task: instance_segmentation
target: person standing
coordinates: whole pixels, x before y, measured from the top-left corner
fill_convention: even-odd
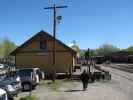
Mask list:
[[[89,78],[87,73],[86,70],[84,70],[80,77],[81,80],[83,85],[83,90],[85,91],[87,89],[88,83]]]

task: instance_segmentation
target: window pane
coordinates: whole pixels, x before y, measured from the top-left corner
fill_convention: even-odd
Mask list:
[[[46,41],[41,41],[40,44],[40,49],[46,49]]]

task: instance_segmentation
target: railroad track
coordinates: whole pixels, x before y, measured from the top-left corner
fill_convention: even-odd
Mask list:
[[[133,81],[133,79],[123,75],[113,72],[110,72],[116,75],[126,79],[132,81]]]
[[[132,66],[128,66],[116,64],[117,65],[109,65],[109,67],[121,70],[129,73],[133,73],[133,67]]]
[[[110,65],[109,67],[120,70],[130,73],[133,73],[133,70],[131,69],[130,68],[125,70],[125,68],[122,68],[125,67],[124,65],[121,67],[120,65]],[[128,76],[121,74],[118,73],[114,71],[110,71],[111,73],[126,79],[132,81],[133,81],[133,78],[129,78]]]
[[[121,67],[127,68],[132,70],[133,68],[133,66],[132,65],[122,64],[115,64]]]

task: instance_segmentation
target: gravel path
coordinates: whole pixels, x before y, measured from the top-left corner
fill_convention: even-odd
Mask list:
[[[128,100],[133,100],[133,74],[122,71],[115,69],[107,67],[102,66],[102,68],[110,71],[112,75],[112,80],[115,80],[117,83],[114,85],[112,85],[114,89],[115,89],[121,92],[122,93],[123,93],[130,99]],[[115,66],[115,65],[116,64],[112,65]]]
[[[126,96],[124,93],[120,92],[113,88],[116,88],[111,86],[113,85],[111,84],[116,84],[115,80],[110,82],[101,82],[90,84],[89,83],[87,91],[82,91],[82,84],[79,82],[75,82],[76,87],[70,88],[65,88],[61,87],[59,92],[53,91],[50,90],[45,87],[41,87],[43,86],[37,88],[37,90],[33,91],[33,95],[36,95],[39,99],[40,100],[132,100],[127,97]],[[21,96],[24,95],[28,95],[28,93],[22,93]]]
[[[102,67],[111,72],[112,76],[112,80],[107,82],[103,81],[97,82],[90,84],[88,84],[88,89],[86,91],[82,91],[82,83],[77,81],[67,82],[62,83],[62,84],[57,91],[52,90],[46,86],[42,85],[37,87],[38,88],[31,93],[39,98],[39,100],[133,100],[133,81],[131,81],[123,77],[119,76],[113,73],[123,74],[123,72],[120,71],[115,69],[107,68],[103,66]],[[20,100],[18,99],[23,96],[27,95],[29,94],[25,92],[25,93],[18,94],[20,95],[16,98],[16,100]],[[129,75],[130,77],[133,75]],[[126,74],[124,74],[124,75],[128,75]]]

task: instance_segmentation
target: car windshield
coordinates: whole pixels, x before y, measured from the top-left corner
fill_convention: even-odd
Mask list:
[[[34,71],[31,69],[22,69],[24,70],[20,70],[19,69],[18,74],[20,77],[25,76],[30,76],[32,74],[30,73]]]

